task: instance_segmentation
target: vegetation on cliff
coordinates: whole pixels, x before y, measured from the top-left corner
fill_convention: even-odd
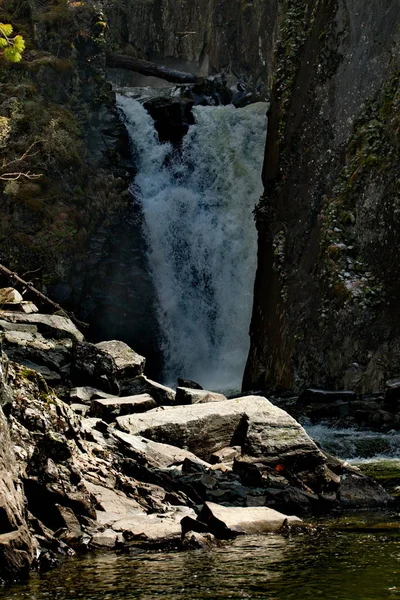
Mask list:
[[[2,177],[1,185],[0,261],[22,272],[40,269],[37,276],[43,284],[65,272],[72,257],[82,256],[89,236],[104,220],[124,204],[121,194],[127,188],[127,182],[114,174],[117,150],[107,148],[105,143],[97,151],[101,158],[96,159],[88,146],[91,121],[102,111],[115,112],[113,95],[105,80],[103,28],[99,29],[99,17],[92,2],[70,2],[66,0],[49,0],[45,2],[6,0],[3,21],[12,23],[17,34],[13,39],[13,51],[23,38],[27,46],[21,61],[10,64],[6,56],[0,57],[0,162],[3,174],[16,172],[17,176]]]

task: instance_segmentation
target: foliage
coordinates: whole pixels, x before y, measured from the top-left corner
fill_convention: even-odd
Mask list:
[[[21,61],[23,52],[25,48],[25,42],[24,38],[20,35],[16,35],[12,36],[13,32],[13,26],[10,24],[5,24],[0,22],[0,55],[4,56],[5,59],[11,62],[17,62]]]

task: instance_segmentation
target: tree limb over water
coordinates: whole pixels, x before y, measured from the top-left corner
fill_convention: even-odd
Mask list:
[[[137,72],[143,75],[161,78],[173,83],[196,83],[199,79],[195,74],[168,68],[168,67],[143,60],[124,55],[111,53],[107,54],[106,63],[107,67],[127,69]]]

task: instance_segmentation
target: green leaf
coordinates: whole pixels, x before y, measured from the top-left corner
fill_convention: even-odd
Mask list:
[[[0,37],[0,48],[5,48],[8,44],[7,40],[4,38]]]
[[[16,50],[21,53],[25,48],[25,42],[22,36],[20,35],[18,35],[13,38],[13,44]]]
[[[22,56],[20,52],[13,47],[10,46],[4,49],[4,57],[11,62],[18,62],[21,60]]]
[[[13,28],[11,24],[6,24],[0,23],[0,33],[8,37],[9,36],[12,34]]]

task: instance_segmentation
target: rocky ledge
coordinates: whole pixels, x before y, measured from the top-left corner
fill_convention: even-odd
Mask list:
[[[121,341],[90,344],[67,316],[41,314],[10,291],[5,309],[0,311],[1,352],[0,373],[0,576],[4,581],[27,575],[33,567],[42,572],[57,563],[59,556],[95,549],[128,549],[132,547],[159,547],[167,543],[177,547],[207,546],[243,533],[277,532],[288,527],[303,527],[299,517],[344,508],[383,507],[392,499],[374,480],[364,476],[343,462],[322,452],[295,419],[260,395],[228,399],[224,395],[183,386],[173,390],[144,376],[145,360]]]

